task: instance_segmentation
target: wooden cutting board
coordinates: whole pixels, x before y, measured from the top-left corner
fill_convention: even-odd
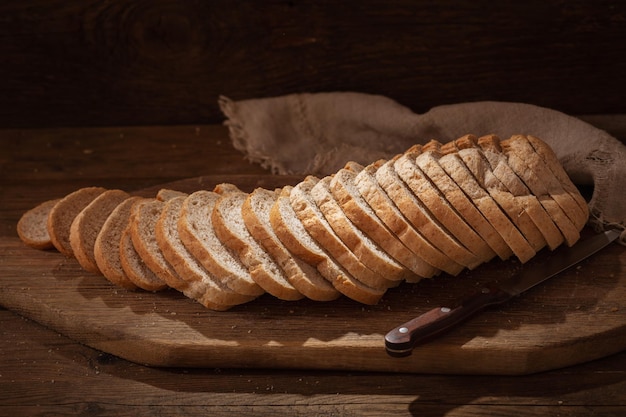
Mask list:
[[[174,291],[158,293],[130,292],[113,286],[101,276],[84,272],[75,260],[66,258],[55,251],[38,251],[25,246],[16,238],[0,238],[0,304],[88,346],[145,365],[171,367],[256,367],[465,374],[526,374],[563,367],[606,356],[626,349],[626,251],[623,246],[612,244],[598,254],[503,306],[485,311],[443,337],[417,347],[409,358],[391,358],[385,353],[383,337],[388,330],[436,306],[450,303],[485,282],[511,274],[520,267],[518,262],[496,260],[455,277],[445,275],[415,284],[404,284],[389,291],[377,306],[364,306],[344,298],[326,303],[306,301],[284,302],[267,295],[226,312],[212,312]],[[199,177],[166,185],[184,192],[210,187],[224,179],[219,177]],[[269,187],[295,182],[293,178],[270,177],[270,183],[249,179],[240,184],[245,189],[258,185]],[[548,254],[542,251],[534,260],[539,261]],[[148,196],[157,188],[141,192]],[[583,235],[593,234],[589,229]]]

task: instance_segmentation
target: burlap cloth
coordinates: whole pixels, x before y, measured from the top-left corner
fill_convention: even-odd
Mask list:
[[[580,120],[557,111],[528,104],[504,102],[476,102],[437,106],[423,114],[417,114],[387,97],[351,92],[297,94],[269,98],[234,101],[222,96],[219,100],[235,148],[243,152],[250,161],[257,163],[277,174],[302,174],[327,175],[337,171],[349,160],[367,164],[381,158],[388,158],[407,149],[412,145],[434,139],[445,142],[470,133],[476,135],[495,134],[504,139],[514,134],[527,134],[541,138],[552,147],[568,174],[577,185],[593,185],[593,193],[589,203],[591,225],[600,231],[609,227],[626,228],[626,146],[606,132]],[[620,236],[621,244],[626,244],[626,230]]]

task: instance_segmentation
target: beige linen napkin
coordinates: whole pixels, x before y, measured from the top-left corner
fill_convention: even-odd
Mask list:
[[[296,94],[277,97],[236,101],[221,96],[219,100],[235,148],[243,152],[247,158],[278,174],[303,174],[325,175],[335,172],[350,160],[364,164],[402,152],[414,144],[436,139],[442,142],[450,141],[469,133],[476,135],[495,134],[503,138],[516,134],[525,134],[539,137],[550,145],[574,182],[580,185],[593,185],[593,194],[589,203],[591,215],[590,223],[600,230],[610,227],[626,228],[626,146],[606,132],[580,120],[557,111],[528,104],[504,102],[475,102],[438,106],[423,114],[417,114],[388,97],[351,92]],[[626,230],[621,236],[621,243],[626,243]]]

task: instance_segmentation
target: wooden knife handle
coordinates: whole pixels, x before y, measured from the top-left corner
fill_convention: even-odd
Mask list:
[[[457,307],[437,307],[395,328],[385,335],[385,345],[388,355],[396,357],[402,357],[410,355],[415,345],[439,335],[457,325],[488,306],[502,303],[510,299],[511,295],[493,284],[489,284],[467,297]]]

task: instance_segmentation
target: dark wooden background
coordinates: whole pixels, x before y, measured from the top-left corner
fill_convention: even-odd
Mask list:
[[[285,93],[348,90],[387,95],[419,112],[440,104],[486,99],[529,102],[574,114],[626,113],[626,1],[611,0],[535,0],[525,1],[461,0],[412,1],[362,0],[357,1],[303,0],[281,1],[185,0],[5,0],[0,3],[0,127],[159,125],[220,122],[223,118],[215,102],[221,93],[235,99],[280,95]]]

